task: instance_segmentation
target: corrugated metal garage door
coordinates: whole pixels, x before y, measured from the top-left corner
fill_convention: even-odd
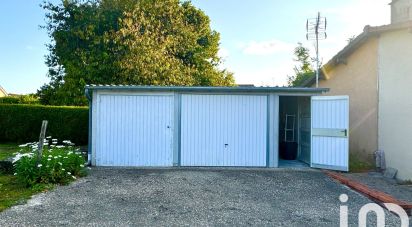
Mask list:
[[[182,95],[181,108],[181,166],[266,166],[267,140],[267,96],[249,95],[188,95]]]
[[[311,105],[312,113],[312,127],[311,131],[312,135],[311,162],[311,167],[337,170],[344,171],[348,171],[349,151],[349,137],[348,133],[349,127],[349,96],[320,96],[318,97],[312,97]]]
[[[172,166],[173,158],[172,142],[173,130],[173,96],[157,95],[99,95],[96,141],[96,165],[101,166]]]

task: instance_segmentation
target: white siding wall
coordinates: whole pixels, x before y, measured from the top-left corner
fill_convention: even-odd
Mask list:
[[[106,95],[99,95],[97,99],[97,114],[94,115],[95,121],[94,133],[95,141],[95,163],[99,166],[172,166],[173,154],[172,144],[173,142],[173,96],[157,95],[130,95],[108,94]]]
[[[379,135],[379,149],[385,151],[387,166],[398,169],[398,173],[397,177],[404,180],[412,179],[412,91],[411,87],[412,83],[412,33],[407,30],[385,33],[381,35],[379,45],[379,113],[378,117]]]
[[[182,95],[181,108],[181,166],[266,166],[267,140],[267,96],[247,95]]]

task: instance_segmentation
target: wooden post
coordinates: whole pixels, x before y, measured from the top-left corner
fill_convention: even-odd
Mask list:
[[[38,147],[37,156],[38,160],[41,160],[43,147],[44,142],[46,133],[47,126],[48,122],[47,120],[43,120],[42,123],[41,131],[40,133]]]

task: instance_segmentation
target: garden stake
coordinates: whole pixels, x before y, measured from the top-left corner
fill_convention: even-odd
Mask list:
[[[46,130],[48,122],[47,120],[43,120],[42,123],[41,131],[40,133],[38,146],[37,155],[37,164],[41,160],[43,147],[44,142],[45,138]]]

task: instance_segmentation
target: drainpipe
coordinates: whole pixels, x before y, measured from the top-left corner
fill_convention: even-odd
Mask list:
[[[89,110],[88,133],[88,153],[87,157],[88,159],[87,161],[89,166],[91,165],[91,161],[92,143],[92,107],[93,109],[92,101],[92,97],[88,88],[86,86],[85,91],[85,95],[89,103]]]

